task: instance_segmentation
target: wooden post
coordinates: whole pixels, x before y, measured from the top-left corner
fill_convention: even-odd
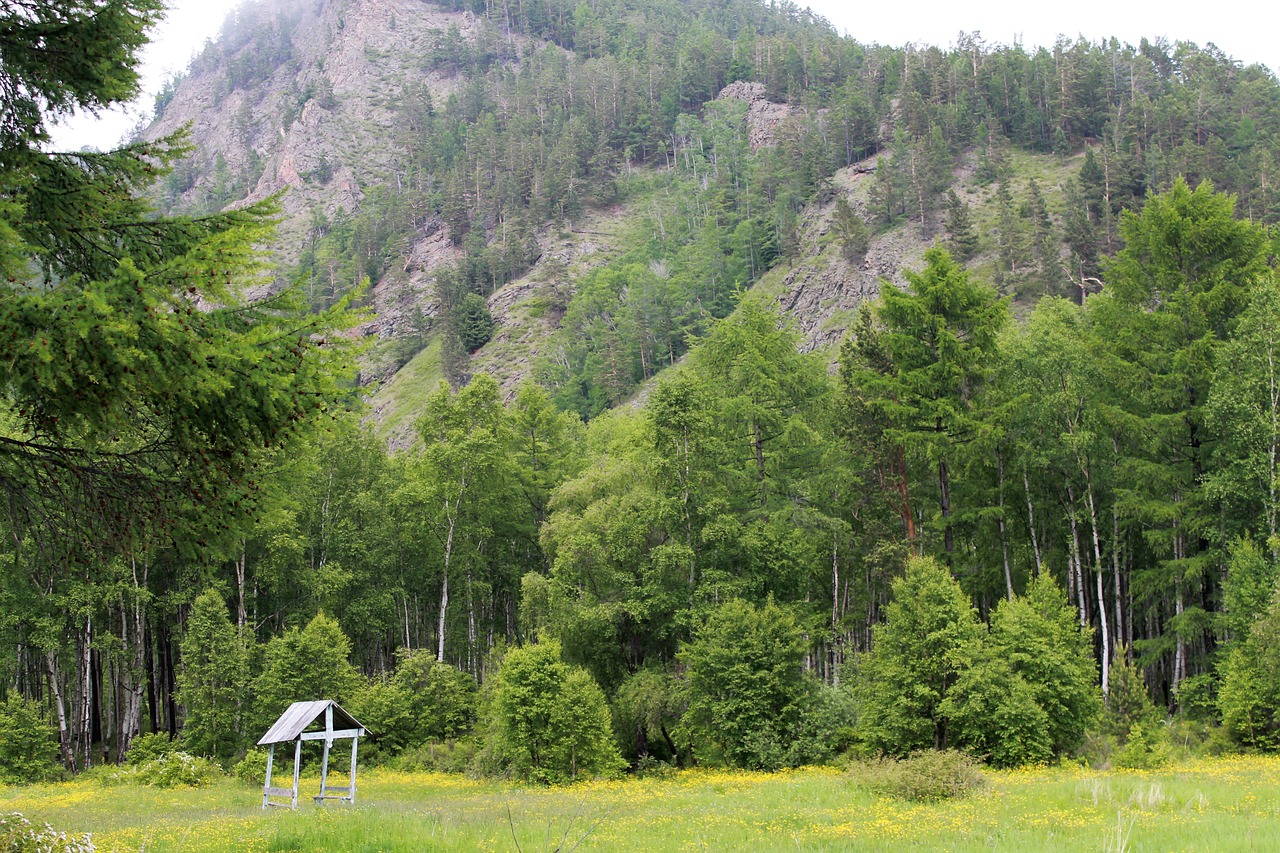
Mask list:
[[[348,796],[350,804],[354,805],[356,794],[356,774],[357,754],[358,736],[352,738],[352,745]]]
[[[298,738],[295,742],[294,771],[293,775],[292,798],[291,808],[296,810],[299,789],[300,763],[302,739]]]
[[[274,743],[269,746],[264,786],[263,803],[262,809],[267,810],[269,803],[269,793],[271,785],[273,763],[274,749]]]
[[[321,798],[326,796],[327,775],[330,750],[332,745],[333,719],[332,706],[328,706],[325,711],[325,731],[326,735],[323,747],[320,793]]]

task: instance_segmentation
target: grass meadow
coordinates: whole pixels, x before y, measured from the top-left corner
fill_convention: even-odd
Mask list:
[[[710,850],[1130,850],[1135,851],[1280,849],[1280,758],[1238,757],[1193,760],[1154,771],[1100,771],[1067,766],[987,773],[986,789],[962,799],[924,805],[870,793],[851,773],[824,767],[774,773],[691,771],[650,778],[595,782],[557,788],[533,787],[440,774],[372,770],[361,774],[358,805],[313,805],[308,796],[296,812],[260,809],[261,791],[229,778],[203,788],[158,789],[89,779],[0,790],[0,813],[17,811],[68,832],[90,832],[100,851],[391,851]],[[318,779],[304,777],[304,795],[318,787]]]

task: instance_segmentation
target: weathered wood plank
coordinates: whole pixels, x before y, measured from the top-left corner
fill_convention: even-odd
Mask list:
[[[265,789],[266,796],[272,796],[293,797],[293,789],[280,787],[269,787]]]
[[[365,734],[365,729],[344,729],[329,732],[321,731],[304,733],[299,736],[301,740],[308,741],[330,739],[341,739],[354,738]]]

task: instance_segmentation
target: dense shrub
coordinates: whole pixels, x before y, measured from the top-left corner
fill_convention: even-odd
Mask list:
[[[53,731],[39,705],[12,693],[0,706],[0,782],[31,782],[42,781],[59,774],[60,768],[56,761],[57,748]]]
[[[673,674],[654,668],[645,668],[631,675],[617,690],[611,707],[613,724],[624,754],[638,767],[643,763],[679,761],[679,750],[674,741],[671,732],[678,722],[684,706],[684,700],[678,680]]]
[[[446,741],[471,733],[476,718],[478,702],[478,689],[474,677],[438,660],[427,650],[401,650],[398,654],[399,662],[393,675],[385,681],[372,683],[352,703],[351,710],[374,735],[378,749],[389,755],[396,755],[409,748],[435,741]]]
[[[255,747],[246,751],[242,759],[234,765],[231,772],[239,780],[250,785],[264,785],[268,751]]]
[[[868,748],[901,757],[918,750],[948,746],[947,722],[941,707],[948,688],[958,680],[968,650],[981,640],[982,627],[968,597],[945,568],[929,557],[910,559],[905,575],[893,582],[893,598],[885,609],[886,621],[874,629],[872,650],[860,662],[858,692],[861,709],[858,734]]]
[[[716,609],[678,656],[686,666],[688,708],[681,719],[676,738],[691,744],[697,758],[755,769],[773,769],[788,763],[789,746],[797,732],[803,709],[815,685],[802,670],[804,635],[790,612],[769,601],[762,609],[742,600],[730,600]]]
[[[857,762],[849,769],[854,782],[880,794],[917,802],[933,802],[970,795],[985,788],[988,782],[972,757],[954,750],[921,750],[901,759],[886,758]]]
[[[147,733],[136,736],[131,742],[125,757],[125,763],[129,765],[139,765],[161,759],[175,751],[177,746],[167,733]]]
[[[613,742],[609,709],[602,691],[586,671],[563,663],[559,643],[546,642],[508,650],[487,686],[484,733],[486,753],[478,759],[483,769],[507,774],[517,778],[548,783],[562,783],[582,777],[611,776],[626,766]]]
[[[391,766],[398,770],[410,772],[429,772],[464,773],[470,768],[476,756],[476,746],[474,741],[469,739],[462,740],[432,741],[408,748],[391,762]]]
[[[1049,716],[1037,702],[1031,687],[1016,673],[1001,652],[989,647],[978,647],[976,658],[961,673],[938,708],[951,725],[951,736],[955,744],[963,747],[982,760],[1000,768],[1047,762],[1052,756]]]
[[[856,695],[848,687],[819,684],[802,710],[799,722],[788,748],[787,763],[794,766],[825,763],[847,752],[856,742],[856,728],[858,713]]]
[[[1024,595],[1001,601],[992,616],[990,640],[1000,658],[1008,661],[1011,671],[1027,684],[1031,697],[1046,715],[1045,730],[1051,751],[1059,755],[1075,752],[1101,710],[1101,692],[1098,682],[1098,671],[1089,634],[1080,628],[1074,608],[1070,605],[1064,591],[1046,574],[1032,582]]]
[[[129,783],[150,787],[164,788],[185,787],[203,787],[223,775],[220,767],[210,760],[179,751],[173,751],[153,760],[134,765],[125,765],[107,775],[106,780],[113,783]]]
[[[0,850],[4,853],[91,853],[97,849],[90,839],[90,835],[74,836],[55,830],[48,824],[36,825],[19,813],[0,814]]]
[[[1113,765],[1118,768],[1135,769],[1154,769],[1167,763],[1171,757],[1171,748],[1160,727],[1145,726],[1139,723],[1134,725],[1129,731],[1127,741],[1113,756]]]

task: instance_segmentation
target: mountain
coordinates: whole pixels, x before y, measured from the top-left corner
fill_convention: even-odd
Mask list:
[[[368,278],[374,318],[359,331],[374,341],[361,379],[392,444],[407,442],[414,403],[442,376],[456,382],[481,369],[498,377],[507,393],[529,376],[550,387],[561,406],[589,417],[626,399],[754,288],[793,315],[808,348],[832,348],[882,279],[897,281],[937,239],[955,243],[967,217],[968,265],[1028,305],[1044,293],[1077,295],[1096,283],[1101,258],[1118,248],[1118,217],[1181,175],[1237,193],[1239,213],[1265,223],[1280,217],[1275,188],[1280,150],[1280,88],[1271,72],[1189,44],[1062,42],[1033,53],[964,36],[955,48],[862,46],[790,3],[764,5],[753,0],[617,0],[586,5],[560,0],[510,0],[501,4],[399,0],[266,1],[243,6],[159,100],[149,139],[189,126],[195,149],[159,190],[165,209],[213,210],[283,193],[284,216],[273,252],[282,282],[295,281],[320,308]]]

